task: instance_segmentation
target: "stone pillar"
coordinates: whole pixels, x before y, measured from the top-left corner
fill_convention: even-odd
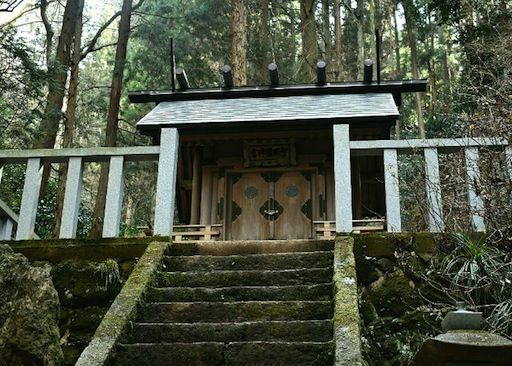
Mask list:
[[[352,231],[352,221],[353,217],[352,210],[352,197],[351,174],[349,125],[345,124],[333,125],[334,156],[335,202],[336,232],[341,233],[348,233]]]
[[[177,128],[163,128],[161,131],[161,140],[158,170],[158,175],[156,199],[155,215],[154,234],[162,236],[172,236],[174,214],[176,190],[177,167],[178,159],[179,136]]]

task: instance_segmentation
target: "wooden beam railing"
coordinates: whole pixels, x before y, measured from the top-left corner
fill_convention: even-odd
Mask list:
[[[198,224],[196,225],[175,225],[173,235],[172,233],[173,241],[174,242],[205,241],[213,241],[220,240],[223,224],[207,225],[202,225]]]
[[[443,232],[445,228],[443,213],[442,193],[439,169],[439,154],[464,150],[467,193],[467,197],[471,215],[470,219],[472,228],[476,232],[482,232],[486,230],[484,219],[485,208],[483,200],[479,193],[478,187],[480,183],[479,154],[479,149],[484,147],[504,150],[506,159],[506,169],[512,181],[512,150],[507,140],[491,138],[460,138],[456,139],[402,140],[349,141],[350,155],[337,158],[347,161],[353,156],[383,155],[386,204],[386,219],[388,232],[402,232],[400,205],[398,166],[398,154],[423,154],[424,160],[426,199],[428,207],[428,223],[430,232]],[[341,216],[337,216],[337,221],[352,220],[352,215],[346,212]],[[334,135],[334,145],[343,143],[336,140],[336,135]],[[337,175],[344,174],[338,170]],[[347,193],[342,191],[342,195]]]
[[[352,232],[357,233],[378,232],[385,231],[386,225],[386,219],[363,219],[359,220],[352,220]],[[313,223],[315,235],[315,239],[325,239],[329,240],[335,238],[336,234],[336,221],[314,221]]]

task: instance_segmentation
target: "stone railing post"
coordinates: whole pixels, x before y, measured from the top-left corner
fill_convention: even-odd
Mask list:
[[[155,212],[154,234],[161,236],[172,236],[175,201],[178,156],[179,138],[178,130],[175,128],[163,128],[161,131],[161,141],[158,168],[158,175]]]
[[[479,154],[478,147],[465,147],[465,154],[466,180],[468,194],[468,201],[470,209],[472,229],[476,232],[485,232],[486,229],[483,216],[484,210],[484,203],[478,192],[479,192],[480,178],[480,170],[478,165],[479,159]]]
[[[8,217],[0,217],[0,240],[4,240],[7,241],[11,240],[13,232],[14,222]]]
[[[349,124],[339,124],[333,126],[334,158],[335,197],[336,232],[351,233],[353,228],[352,223],[353,218],[352,211],[352,198],[350,150]]]
[[[42,175],[41,158],[29,158],[27,164],[22,198],[17,231],[16,240],[27,240],[33,238],[37,211],[39,200],[39,193],[41,185]]]
[[[64,239],[72,239],[76,238],[77,227],[80,202],[80,196],[82,188],[83,168],[82,158],[78,157],[71,157],[68,164],[66,184],[63,207],[59,238]]]
[[[398,168],[397,149],[384,149],[384,169],[385,191],[386,212],[387,228],[388,232],[401,232],[402,230],[400,207],[400,200],[399,183]]]
[[[441,186],[439,168],[439,163],[438,152],[436,148],[424,148],[425,168],[425,175],[428,210],[429,226],[430,232],[443,232],[444,230],[443,210]]]

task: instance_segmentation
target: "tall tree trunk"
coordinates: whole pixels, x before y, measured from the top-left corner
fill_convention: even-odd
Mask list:
[[[441,57],[442,73],[444,81],[449,84],[451,81],[451,73],[450,73],[448,57],[449,53],[448,37],[445,36],[447,31],[444,26],[440,26],[439,40],[441,51]]]
[[[290,28],[290,32],[291,46],[290,48],[292,60],[291,61],[295,63],[297,61],[298,53],[297,41],[298,35],[298,30],[295,21],[291,15],[289,18]]]
[[[330,0],[322,0],[322,29],[323,47],[324,45],[323,54],[323,59],[329,64],[331,60],[331,44],[330,21]]]
[[[437,100],[437,81],[436,58],[432,56],[429,61],[429,81],[430,91],[429,116],[435,116],[435,107]],[[428,23],[430,30],[430,38],[429,36],[430,44],[430,51],[435,55],[435,34],[442,32],[442,28],[435,27],[435,32],[431,17],[431,13],[428,16]]]
[[[69,81],[67,103],[64,123],[63,144],[63,148],[69,148],[73,146],[73,142],[75,122],[75,118],[77,103],[77,94],[79,78],[79,65],[82,53],[81,45],[83,22],[83,12],[84,0],[80,0],[80,6],[76,23],[71,61],[71,72]],[[67,164],[60,164],[59,171],[60,171],[56,203],[55,222],[53,234],[56,238],[59,235],[62,216],[63,204],[66,185],[67,173]]]
[[[130,26],[132,10],[132,0],[124,0],[123,3],[118,35],[118,40],[116,49],[115,62],[112,79],[106,132],[105,145],[111,147],[116,146],[120,105],[120,101],[123,84],[123,77],[125,66],[127,49],[130,32]],[[109,163],[104,163],[101,168],[101,172],[95,206],[93,216],[92,237],[101,237],[102,232],[109,170]]]
[[[367,52],[371,59],[372,58],[376,65],[377,58],[376,51],[376,43],[375,30],[377,26],[376,21],[376,7],[375,0],[370,0],[369,3],[369,21],[370,49],[371,47],[370,52]],[[373,57],[370,55],[374,55]]]
[[[397,80],[402,78],[401,64],[400,43],[400,38],[398,26],[397,11],[397,5],[395,1],[392,2],[393,5],[391,10],[393,14],[394,37],[394,41],[395,61],[396,65],[395,70],[395,77]]]
[[[357,29],[357,50],[358,48],[357,57],[357,80],[363,80],[364,74],[365,47],[364,34],[364,4],[365,4],[364,0],[357,0],[357,8],[355,13],[356,17]]]
[[[340,0],[334,0],[334,22],[335,28],[334,26],[335,36],[335,81],[342,81],[342,40],[341,17],[341,5]]]
[[[32,148],[54,148],[60,123],[63,116],[62,111],[63,103],[68,76],[68,72],[71,61],[71,51],[73,47],[77,18],[83,7],[83,0],[68,0],[64,12],[62,25],[54,60],[50,62],[48,72],[50,81],[46,105],[43,117],[34,143]],[[40,192],[40,196],[44,196],[50,174],[50,165],[45,163],[44,168]]]
[[[416,38],[413,30],[414,28],[414,20],[412,12],[413,11],[412,6],[408,1],[403,3],[407,31],[408,37],[408,41],[411,54],[411,64],[412,74],[414,79],[418,79],[419,77],[417,55]],[[422,109],[423,105],[421,93],[416,93],[416,109],[418,121],[418,125],[420,138],[425,139],[425,128],[424,124],[423,111]]]
[[[318,60],[317,26],[315,18],[316,0],[301,0],[300,3],[301,23],[302,39],[302,62],[303,60],[302,69],[306,82],[312,82],[315,78],[316,64]]]
[[[256,57],[255,64],[256,74],[253,81],[255,85],[262,85],[268,82],[268,71],[267,67],[269,63],[273,61],[272,48],[272,42],[270,34],[270,29],[269,20],[270,14],[269,8],[270,4],[270,0],[259,0],[261,12],[256,24],[257,29],[256,30],[257,35],[256,40],[257,44],[255,48]]]
[[[244,0],[231,0],[231,27],[232,37],[231,58],[233,73],[234,84],[237,86],[246,85],[247,83],[247,12]]]

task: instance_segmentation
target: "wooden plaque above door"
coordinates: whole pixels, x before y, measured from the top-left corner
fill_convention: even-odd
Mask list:
[[[250,140],[244,141],[244,167],[265,167],[288,166],[296,166],[296,161],[295,142],[293,138],[280,138],[278,139]]]

